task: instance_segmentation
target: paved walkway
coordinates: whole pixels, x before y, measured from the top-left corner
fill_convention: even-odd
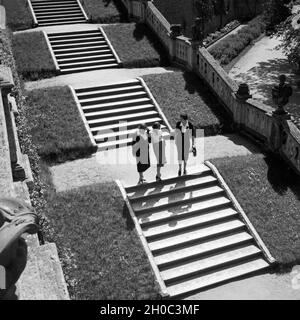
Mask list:
[[[196,294],[185,299],[188,300],[300,300],[300,272],[294,272],[281,275],[273,274],[268,273],[246,278],[242,280],[234,281],[224,285]],[[296,266],[293,270],[300,270],[300,266]]]
[[[119,69],[109,69],[90,71],[78,73],[57,76],[52,78],[29,82],[25,82],[25,89],[28,90],[58,86],[71,85],[75,88],[79,88],[92,86],[103,85],[116,82],[120,82],[140,77],[144,75],[151,74],[156,74],[169,72],[173,72],[172,69],[167,69],[160,67],[150,68],[126,69],[121,68]]]
[[[121,180],[126,186],[136,185],[138,178],[135,161],[131,153],[131,147],[127,148],[122,148],[105,152],[99,152],[89,158],[77,160],[51,167],[54,184],[58,192],[74,188],[117,179]],[[226,136],[220,136],[201,138],[197,139],[196,144],[198,152],[196,159],[191,155],[189,161],[189,173],[198,171],[205,159],[206,160],[222,157],[237,156],[242,156],[260,152],[250,143],[244,138],[237,135],[230,135]],[[176,176],[178,170],[176,149],[173,141],[167,141],[166,153],[168,161],[168,165],[162,169],[162,177],[165,178]],[[156,175],[155,160],[150,160],[153,162],[151,168],[146,172],[145,177],[149,182],[154,180]],[[155,158],[150,147],[151,159]]]
[[[295,74],[291,65],[288,61],[282,50],[276,48],[282,41],[278,38],[271,38],[266,36],[256,43],[234,66],[228,74],[240,83],[245,82],[250,86],[253,98],[261,100],[270,105],[273,105],[271,93],[271,90],[274,85],[278,83],[278,76],[283,73],[287,75],[294,89],[294,93],[289,102],[299,104],[300,102],[300,75]]]

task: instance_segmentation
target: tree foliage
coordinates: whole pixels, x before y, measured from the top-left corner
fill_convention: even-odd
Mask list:
[[[265,4],[265,14],[267,29],[271,31],[275,31],[276,27],[281,23],[287,19],[291,14],[291,9],[289,5],[290,4],[290,0],[267,0]]]
[[[212,19],[212,18],[214,14],[214,7],[213,0],[195,0],[195,7],[197,12],[197,16],[201,19],[203,25]]]

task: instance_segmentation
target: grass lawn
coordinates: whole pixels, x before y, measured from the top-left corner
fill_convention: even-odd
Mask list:
[[[32,136],[32,141],[37,147],[39,156],[48,161],[63,162],[61,161],[71,160],[91,154],[94,150],[91,142],[72,95],[68,87],[52,87],[54,88],[39,89],[27,92],[27,106],[26,113],[27,125]]]
[[[48,203],[44,212],[54,230],[54,238],[49,240],[54,241],[58,247],[60,257],[63,264],[64,275],[69,285],[69,291],[72,299],[91,300],[122,299],[120,300],[154,299],[158,298],[159,289],[156,284],[150,265],[136,232],[118,187],[115,183],[111,182],[81,188],[62,193],[52,192],[49,196]]]
[[[300,263],[300,181],[299,177],[289,170],[286,163],[274,157],[258,155],[217,159],[212,161],[217,167],[246,213],[273,256],[283,269]]]
[[[168,65],[168,55],[149,28],[145,24],[126,23],[120,24],[103,26],[104,30],[120,58],[123,63],[124,67],[153,67],[161,65]]]
[[[13,51],[16,62],[18,72],[26,79],[32,80],[36,80],[41,78],[48,77],[52,76],[56,74],[55,64],[54,63],[47,45],[47,43],[43,34],[41,31],[33,32],[26,32],[18,33],[13,36]]]
[[[1,4],[5,6],[6,11],[7,23],[8,27],[12,29],[13,30],[19,30],[31,28],[33,24],[33,19],[31,14],[26,0],[2,0]]]
[[[147,84],[158,103],[162,109],[173,128],[175,128],[176,122],[180,120],[180,114],[184,113],[188,113],[192,123],[198,128],[204,129],[206,135],[213,135],[218,133],[221,131],[227,131],[229,122],[228,117],[223,108],[202,80],[192,73],[186,72],[174,72],[170,73],[143,76],[143,78]]]
[[[93,23],[113,23],[123,21],[125,18],[125,11],[120,1],[116,0],[80,0],[83,6],[86,13]]]

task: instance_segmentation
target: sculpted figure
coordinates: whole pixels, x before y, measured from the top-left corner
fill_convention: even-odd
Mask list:
[[[24,269],[26,265],[27,255],[27,246],[25,240],[21,237],[24,233],[33,234],[37,233],[39,228],[38,223],[38,217],[31,207],[24,203],[18,200],[10,198],[0,198],[0,276],[0,299],[10,299],[16,283]]]
[[[200,18],[199,17],[195,19],[195,22],[193,26],[192,27],[192,40],[195,41],[202,41],[204,37],[203,36],[202,26],[202,22]]]

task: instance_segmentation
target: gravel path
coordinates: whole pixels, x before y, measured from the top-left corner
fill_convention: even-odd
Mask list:
[[[123,148],[104,152],[99,152],[89,158],[77,160],[51,167],[52,178],[57,191],[64,191],[69,189],[101,182],[119,179],[127,186],[134,185],[138,182],[138,175],[136,171],[135,159],[132,157],[131,148]],[[196,159],[190,155],[189,164],[189,172],[199,171],[204,160],[222,157],[237,156],[241,156],[259,152],[249,141],[237,135],[230,135],[226,136],[219,136],[202,138],[198,138],[196,144],[198,152]],[[178,168],[176,160],[177,156],[176,150],[173,142],[167,142],[167,147],[166,152],[168,161],[168,165],[162,169],[162,174],[163,178],[176,176]],[[146,181],[152,181],[155,177],[155,163],[153,160],[152,166],[145,174]],[[150,147],[151,155],[151,160],[155,158]]]
[[[90,71],[59,76],[52,78],[29,82],[25,82],[25,89],[28,90],[58,86],[70,85],[76,88],[86,87],[100,85],[104,85],[109,83],[126,81],[134,78],[149,74],[156,74],[169,72],[173,72],[172,69],[167,69],[160,67],[156,67],[154,68],[149,68],[127,69],[119,68],[121,69],[110,69]]]

